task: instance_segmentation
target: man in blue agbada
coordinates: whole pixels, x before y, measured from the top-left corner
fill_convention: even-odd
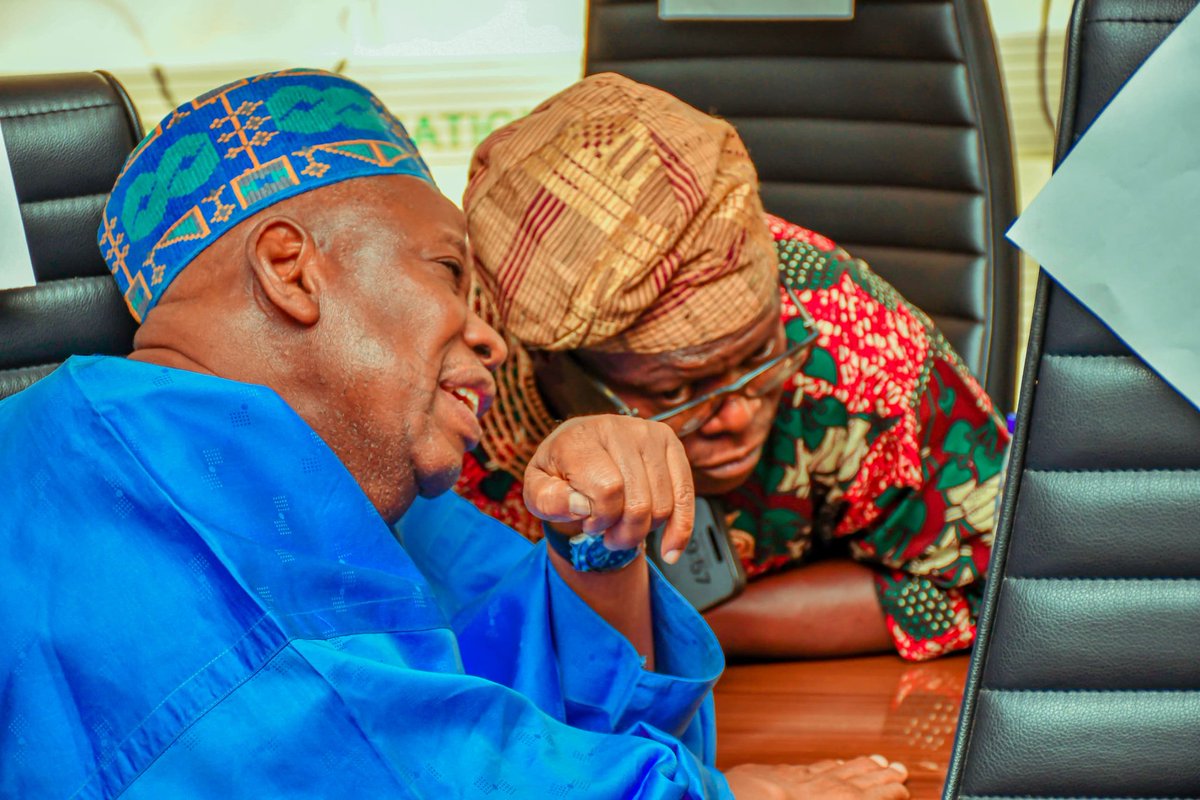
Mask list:
[[[99,245],[140,328],[129,358],[75,357],[35,386],[0,403],[0,503],[5,509],[0,561],[0,797],[514,797],[518,798],[905,797],[902,771],[866,759],[801,767],[741,767],[724,777],[713,768],[712,686],[723,665],[718,645],[704,623],[646,563],[639,549],[649,527],[665,522],[667,548],[681,549],[691,526],[691,483],[682,448],[665,425],[612,416],[573,420],[542,444],[526,478],[528,506],[553,527],[552,548],[536,547],[446,492],[492,395],[490,372],[505,356],[503,341],[467,307],[468,259],[461,213],[440,194],[401,125],[361,86],[326,72],[290,71],[253,77],[215,90],[177,109],[132,153],[105,207]]]

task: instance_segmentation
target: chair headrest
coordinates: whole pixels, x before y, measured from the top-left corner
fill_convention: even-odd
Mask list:
[[[7,77],[0,79],[0,118],[37,281],[108,273],[95,242],[103,202],[127,156],[141,137],[141,123],[126,92],[115,79],[105,73],[75,73],[55,75]]]
[[[123,355],[129,352],[135,327],[95,242],[104,202],[128,154],[141,138],[141,124],[127,93],[113,77],[101,72],[54,75],[0,77],[0,120],[35,277],[36,286],[0,291],[0,398],[26,387],[70,355],[99,353]]]

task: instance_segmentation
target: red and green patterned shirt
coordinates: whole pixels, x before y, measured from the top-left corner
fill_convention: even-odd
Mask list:
[[[751,580],[821,555],[840,552],[877,568],[877,593],[899,654],[918,661],[971,646],[993,534],[993,521],[1008,435],[990,400],[930,320],[860,261],[820,235],[769,215],[782,270],[821,332],[804,367],[788,382],[761,460],[746,484],[720,498],[727,510],[731,537]],[[505,472],[487,469],[485,453],[469,453],[456,490],[482,509],[532,538],[540,537],[540,525],[524,508],[521,482]],[[781,311],[790,339],[805,335],[798,311],[785,296]]]

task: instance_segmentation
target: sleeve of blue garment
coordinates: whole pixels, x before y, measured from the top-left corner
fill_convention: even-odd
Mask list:
[[[710,765],[712,725],[701,699],[720,665],[681,637],[659,631],[666,665],[679,671],[662,677],[639,672],[636,655],[554,578],[543,552],[449,500],[419,504],[418,510],[444,509],[443,526],[411,535],[412,550],[427,564],[428,580],[327,445],[271,391],[207,376],[112,358],[75,359],[31,389],[0,403],[0,448],[11,471],[31,479],[0,484],[0,507],[22,509],[0,536],[0,623],[0,797],[244,798],[691,798],[728,797],[728,786]],[[655,591],[662,621],[677,613],[680,629],[703,624],[660,587]]]
[[[574,728],[549,716],[517,692],[478,677],[395,666],[395,643],[388,634],[368,634],[328,640],[293,641],[249,680],[219,702],[144,771],[121,797],[125,798],[242,797],[551,798],[575,800],[731,798],[722,776],[705,768],[678,740],[649,725],[637,724],[623,734],[604,734]],[[401,649],[412,653],[413,642],[405,642]]]
[[[654,597],[664,667],[683,674],[646,673],[633,649],[559,581],[543,550],[521,542],[501,548],[517,559],[498,557],[477,571],[464,562],[458,572],[478,583],[438,599],[453,615],[454,629],[437,626],[293,638],[247,679],[222,696],[132,781],[122,798],[243,797],[562,798],[566,800],[642,798],[649,800],[729,800],[729,785],[712,766],[712,721],[709,688],[720,667],[720,655],[694,648],[692,636],[704,640],[703,622],[657,577]],[[448,668],[441,653],[460,652],[468,674]],[[436,595],[446,576],[430,568]],[[470,534],[486,544],[490,532],[471,527]]]
[[[657,571],[651,568],[651,592],[657,672],[643,670],[640,657],[626,639],[589,608],[561,579],[549,561],[544,544],[534,547],[508,527],[483,514],[462,499],[447,494],[438,500],[417,502],[396,530],[407,551],[433,586],[457,634],[466,672],[517,690],[547,714],[574,727],[605,733],[628,733],[653,728],[683,742],[709,774],[716,754],[711,689],[724,665],[720,647],[706,623]]]

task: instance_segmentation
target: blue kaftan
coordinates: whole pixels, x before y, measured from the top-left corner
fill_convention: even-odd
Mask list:
[[[729,797],[728,786],[714,768],[711,688],[724,662],[707,626],[656,573],[652,579],[658,674],[642,670],[635,650],[566,587],[538,548],[452,495],[416,503],[392,533],[327,445],[270,389],[116,358],[73,358],[51,376],[0,404],[0,798],[312,797],[667,798]]]

